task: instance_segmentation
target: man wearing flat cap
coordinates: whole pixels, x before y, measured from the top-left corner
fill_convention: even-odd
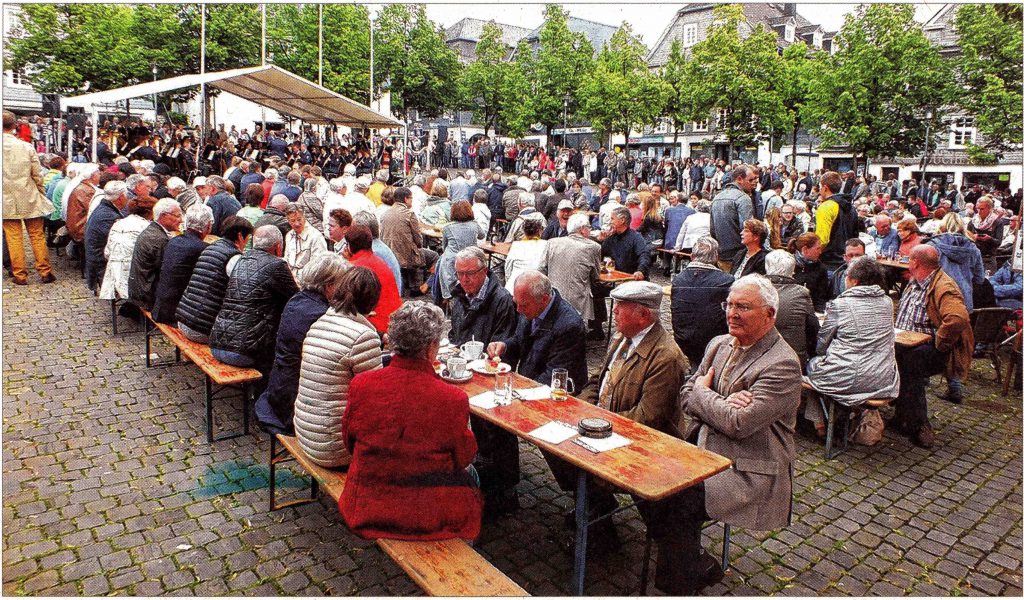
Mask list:
[[[568,236],[568,228],[567,230],[568,221],[574,210],[574,205],[570,200],[564,199],[557,204],[557,214],[549,222],[541,236],[545,240]]]
[[[660,321],[660,309],[663,293],[661,286],[645,281],[631,281],[612,289],[611,296],[615,301],[613,313],[617,329],[601,368],[590,380],[578,397],[606,409],[675,437],[680,437],[678,394],[689,368],[688,362]],[[618,505],[610,488],[595,486],[590,497],[590,519],[608,513]],[[656,541],[673,533],[665,524],[664,511],[656,505],[645,505],[641,513]],[[549,464],[556,479],[564,490],[571,490],[575,481],[575,468],[562,461],[548,456]],[[596,542],[615,542],[617,538],[612,520],[604,519],[593,529]]]

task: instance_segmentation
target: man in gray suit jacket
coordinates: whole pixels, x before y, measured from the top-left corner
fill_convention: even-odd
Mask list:
[[[685,439],[734,461],[732,468],[682,492],[666,510],[666,524],[678,532],[676,544],[659,544],[658,573],[672,571],[660,569],[664,553],[666,565],[694,565],[693,569],[678,569],[671,581],[655,582],[660,589],[674,595],[689,595],[721,578],[722,573],[715,559],[700,548],[701,523],[709,518],[748,529],[769,530],[789,525],[791,514],[795,424],[801,389],[801,371],[798,356],[774,328],[779,296],[770,281],[757,274],[738,279],[731,287],[726,310],[729,333],[711,340],[699,369],[680,391],[681,410],[690,421],[684,431]]]

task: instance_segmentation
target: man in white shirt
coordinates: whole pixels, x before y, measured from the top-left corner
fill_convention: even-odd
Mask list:
[[[318,231],[311,227],[306,227],[306,220],[301,207],[294,203],[289,203],[284,211],[292,230],[288,232],[285,241],[284,258],[297,282],[301,280],[300,277],[303,270],[317,254],[328,251],[324,236]]]
[[[364,176],[355,180],[354,184],[350,191],[344,195],[339,206],[346,209],[354,216],[360,212],[368,212],[375,215],[375,204],[366,194],[371,184],[370,177]]]

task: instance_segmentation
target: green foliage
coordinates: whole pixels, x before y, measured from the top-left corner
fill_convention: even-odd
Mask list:
[[[714,10],[716,23],[708,29],[707,37],[692,48],[691,56],[683,71],[683,79],[686,83],[680,105],[687,120],[704,120],[721,110],[724,116],[718,123],[718,131],[729,140],[730,150],[737,145],[747,146],[755,144],[769,134],[772,129],[785,124],[785,112],[780,96],[772,83],[779,81],[781,74],[781,60],[777,52],[777,37],[759,25],[745,38],[740,35],[740,26],[746,21],[741,5],[718,5]]]
[[[392,106],[394,110],[415,109],[426,116],[436,116],[458,102],[457,82],[460,66],[455,52],[444,44],[443,31],[426,17],[424,5],[418,4],[390,4],[384,6],[377,18],[375,40],[375,87],[382,91],[387,84],[392,93]]]
[[[961,53],[956,62],[958,83],[963,87],[956,95],[956,101],[959,106],[975,116],[977,127],[982,136],[983,148],[968,149],[975,161],[991,162],[1014,146],[1022,143],[1022,132],[1024,96],[1022,96],[1022,28],[1021,5],[964,4],[958,7],[955,24],[960,39]]]
[[[859,7],[855,13],[848,14],[836,41],[839,50],[828,59],[815,80],[807,106],[808,113],[818,125],[817,130],[825,145],[847,145],[857,157],[903,156],[919,154],[925,142],[926,125],[930,125],[934,144],[944,132],[939,117],[939,108],[949,100],[951,73],[948,66],[914,20],[914,6],[907,4],[873,4]],[[934,116],[931,122],[923,118],[929,109]]]
[[[823,69],[823,53],[814,52],[804,42],[789,45],[783,52],[781,70],[781,76],[776,83],[777,88],[784,111],[784,120],[791,134],[792,149],[791,158],[795,168],[796,158],[797,135],[800,129],[809,125],[814,116],[806,106],[807,99],[817,77]]]
[[[672,87],[648,69],[645,59],[647,49],[628,23],[623,23],[599,54],[593,73],[583,84],[582,113],[591,123],[594,128],[603,133],[622,133],[627,137],[634,128],[655,123],[662,114],[667,100],[672,93]]]
[[[87,82],[93,91],[136,83],[145,79],[150,67],[131,33],[132,9],[126,5],[106,4],[22,4],[21,30],[24,36],[9,38],[5,60],[5,69],[25,69],[34,88],[41,93],[51,92],[70,94],[84,92]]]
[[[687,93],[688,84],[686,77],[687,61],[680,40],[674,40],[671,46],[668,59],[660,72],[661,79],[672,88],[665,105],[665,113],[672,121],[676,138],[695,111],[685,102],[689,97]]]
[[[539,46],[535,56],[531,60],[531,70],[525,72],[532,85],[529,110],[533,120],[551,128],[562,121],[565,102],[568,96],[568,114],[575,114],[579,108],[578,91],[593,69],[593,49],[588,39],[583,34],[575,34],[568,29],[566,11],[558,4],[548,4],[545,9],[545,22],[539,34]]]
[[[365,104],[369,104],[369,15],[365,6],[344,4],[323,4],[323,86]],[[268,44],[273,50],[272,56],[267,61],[316,83],[319,76],[319,12],[317,4],[286,5],[268,5]]]

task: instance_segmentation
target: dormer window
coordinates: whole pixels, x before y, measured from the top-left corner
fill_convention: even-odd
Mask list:
[[[795,35],[795,26],[792,24],[786,24],[784,32],[784,38],[786,42],[793,42]]]

